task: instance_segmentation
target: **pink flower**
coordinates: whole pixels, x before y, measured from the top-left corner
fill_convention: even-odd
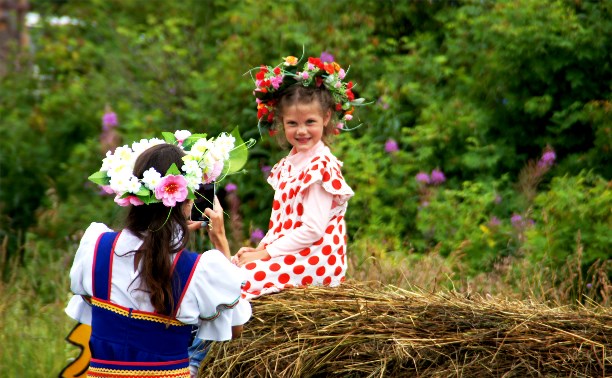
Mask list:
[[[224,166],[224,161],[220,160],[216,162],[215,163],[212,170],[208,174],[204,174],[203,181],[203,183],[207,184],[212,182],[216,180],[218,178],[222,171]]]
[[[439,169],[434,169],[431,173],[431,183],[435,184],[433,185],[438,185],[442,183],[446,180],[445,176],[442,171],[438,170]]]
[[[121,199],[119,195],[117,195],[114,200],[118,205],[123,207],[131,205],[137,206],[145,204],[144,203],[144,202],[139,199],[138,197],[131,195]]]
[[[181,202],[185,200],[188,193],[186,179],[182,176],[168,175],[163,178],[155,189],[155,196],[158,200],[162,200],[163,204],[168,207],[174,207],[177,202]]]
[[[114,190],[108,185],[104,185],[102,186],[101,187],[102,191],[107,194],[115,194]]]
[[[233,183],[228,183],[225,187],[226,192],[230,193],[236,191],[237,189],[237,185]]]
[[[399,150],[398,143],[393,139],[388,139],[385,144],[385,151],[388,153],[393,153],[398,151]]]
[[[301,75],[302,79],[306,80],[307,78],[308,80],[309,76],[308,72],[303,72],[299,75]]]
[[[334,62],[334,56],[331,54],[325,51],[323,51],[320,56],[320,60],[323,62],[327,62],[329,63]]]
[[[282,75],[276,76],[275,76],[269,79],[274,89],[278,89],[282,83],[283,81],[283,76]]]
[[[104,130],[107,130],[118,125],[118,118],[115,112],[109,111],[104,114],[102,118],[102,122]]]
[[[426,184],[430,183],[430,178],[428,174],[424,172],[419,172],[415,177],[416,181],[421,183]]]
[[[261,229],[257,228],[251,234],[250,240],[255,243],[259,243],[263,238],[265,235],[263,231]]]

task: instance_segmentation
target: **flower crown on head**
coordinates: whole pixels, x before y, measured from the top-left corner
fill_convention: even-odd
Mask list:
[[[162,202],[166,207],[174,207],[176,203],[189,199],[195,199],[195,192],[202,183],[220,181],[219,177],[238,172],[246,162],[248,149],[255,141],[243,142],[236,128],[231,134],[222,133],[215,138],[206,139],[206,134],[193,134],[186,130],[179,130],[174,133],[163,132],[163,140],[158,138],[146,139],[116,148],[114,152],[108,151],[99,171],[89,176],[89,180],[101,186],[106,193],[115,194],[115,202],[121,206],[150,204]],[[170,144],[179,146],[187,154],[181,158],[183,163],[180,169],[174,162],[166,172],[158,172],[152,167],[145,171],[142,178],[134,176],[133,171],[136,160],[144,151],[159,144]]]
[[[326,55],[333,61],[324,61],[320,58],[309,57],[300,70],[298,65],[301,59],[291,56],[285,57],[282,63],[274,67],[262,65],[256,74],[254,80],[256,87],[253,93],[256,98],[257,106],[258,127],[260,132],[265,129],[273,136],[276,132],[274,125],[274,109],[284,90],[290,86],[298,83],[306,87],[319,87],[323,86],[330,92],[335,103],[335,111],[339,121],[335,130],[336,135],[341,130],[349,131],[355,128],[346,128],[346,122],[351,121],[353,117],[354,107],[364,105],[364,98],[355,99],[353,91],[354,85],[353,81],[345,82],[344,80],[347,73],[338,63],[334,62],[330,54]]]

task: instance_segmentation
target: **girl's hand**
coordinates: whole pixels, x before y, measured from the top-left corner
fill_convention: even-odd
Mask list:
[[[187,226],[190,231],[193,232],[203,228],[206,227],[207,223],[207,222],[188,220],[187,221]]]
[[[237,266],[241,267],[248,263],[256,260],[260,260],[265,258],[269,258],[270,256],[266,250],[262,248],[263,249],[255,249],[251,247],[242,247],[235,255],[232,260]]]
[[[229,245],[225,233],[223,213],[223,210],[217,197],[215,195],[213,208],[205,208],[204,214],[208,217],[209,221],[207,227],[209,237],[215,248],[221,251],[229,259],[231,258],[230,254]]]

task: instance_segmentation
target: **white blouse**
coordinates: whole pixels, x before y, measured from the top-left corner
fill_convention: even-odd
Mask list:
[[[175,318],[184,323],[199,326],[197,337],[207,340],[222,341],[231,339],[231,326],[242,325],[251,318],[251,306],[246,300],[240,299],[237,305],[230,309],[223,307],[235,302],[241,293],[241,284],[245,280],[240,269],[234,265],[219,250],[210,250],[202,254]],[[139,270],[134,270],[134,251],[140,247],[142,240],[127,230],[123,230],[116,244],[112,270],[111,301],[118,305],[143,311],[154,312],[148,293],[138,289],[140,285]],[[92,269],[95,246],[100,234],[114,231],[101,223],[92,223],[83,235],[70,272],[72,297],[65,310],[70,317],[84,324],[91,325],[91,307],[82,299],[81,295],[92,296]]]

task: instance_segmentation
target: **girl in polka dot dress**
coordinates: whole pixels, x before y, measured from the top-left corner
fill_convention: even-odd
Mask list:
[[[341,171],[342,163],[331,152],[327,145],[329,138],[338,133],[347,112],[337,110],[348,100],[346,84],[336,75],[336,80],[345,87],[335,87],[335,92],[315,79],[310,83],[295,80],[277,91],[271,101],[259,100],[260,105],[268,106],[272,102],[267,112],[260,116],[260,128],[263,120],[267,121],[272,135],[278,128],[292,147],[290,153],[273,167],[267,180],[275,191],[268,231],[257,248],[242,247],[232,259],[248,277],[243,289],[243,298],[251,299],[266,294],[275,293],[287,288],[310,285],[336,286],[344,281],[347,266],[346,253],[346,226],[344,218],[349,199],[355,194],[345,181]],[[323,64],[317,58],[310,58],[304,70],[311,74]],[[258,75],[258,89],[265,85],[266,75]],[[271,69],[272,75],[288,77],[286,72],[278,73]],[[326,79],[330,74],[321,78]],[[352,96],[349,86],[348,92]]]

